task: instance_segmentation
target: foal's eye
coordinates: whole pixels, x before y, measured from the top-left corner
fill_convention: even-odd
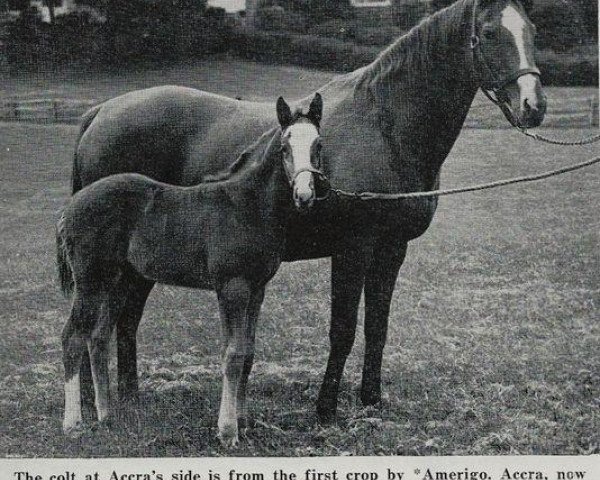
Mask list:
[[[495,29],[489,28],[485,29],[484,29],[482,33],[484,38],[488,40],[492,40],[496,38],[497,37],[497,33]]]

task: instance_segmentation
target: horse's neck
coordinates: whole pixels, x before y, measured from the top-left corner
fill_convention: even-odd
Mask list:
[[[364,69],[356,88],[359,95],[362,88],[366,102],[372,102],[371,110],[376,116],[384,137],[388,138],[393,152],[396,148],[398,160],[409,155],[420,161],[427,157],[428,168],[437,172],[459,134],[477,89],[477,85],[474,79],[472,57],[469,49],[471,0],[463,0],[426,20],[383,52],[376,61]]]
[[[291,194],[287,185],[287,179],[283,167],[281,158],[277,150],[276,140],[274,136],[270,142],[256,153],[258,159],[254,161],[236,182],[235,188],[245,196],[255,198],[258,202],[261,212],[266,219],[274,215],[280,221],[291,202]]]

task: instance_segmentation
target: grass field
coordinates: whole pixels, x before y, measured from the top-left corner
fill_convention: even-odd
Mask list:
[[[362,346],[360,335],[348,365],[342,390],[339,426],[322,429],[315,424],[313,408],[327,353],[329,261],[323,260],[284,265],[270,286],[259,326],[257,360],[249,391],[256,423],[236,455],[380,454],[589,453],[599,451],[600,345],[598,318],[600,267],[598,252],[599,169],[593,169],[537,184],[442,199],[437,217],[427,234],[412,244],[395,294],[384,372],[386,398],[380,409],[362,409],[357,399]],[[53,231],[54,214],[68,195],[70,155],[76,132],[75,127],[0,125],[3,176],[0,186],[2,245],[0,348],[0,454],[45,456],[166,455],[208,455],[224,453],[214,438],[219,395],[218,320],[213,293],[159,286],[152,294],[139,335],[143,409],[135,422],[106,429],[92,429],[77,441],[63,437],[60,430],[62,410],[62,372],[59,336],[69,305],[59,294],[55,281]],[[592,149],[558,150],[546,148],[508,132],[472,130],[463,134],[444,171],[444,185],[457,185],[537,171],[592,156]],[[582,131],[562,131],[552,133],[579,135]]]
[[[1,231],[0,310],[0,456],[139,456],[404,454],[569,454],[600,453],[600,294],[600,192],[600,171],[597,167],[534,184],[444,198],[429,232],[411,244],[394,296],[383,374],[385,397],[381,407],[363,409],[358,399],[363,343],[360,329],[341,387],[339,425],[323,428],[316,424],[314,406],[328,351],[329,260],[284,264],[269,287],[257,333],[257,357],[249,388],[254,425],[237,451],[224,451],[215,438],[220,387],[219,360],[219,323],[214,293],[160,286],[151,295],[139,334],[139,357],[143,408],[112,428],[93,426],[77,439],[64,438],[61,431],[63,401],[60,333],[69,305],[60,295],[55,279],[53,225],[58,210],[67,197],[75,126],[0,124],[0,227]],[[538,144],[507,130],[465,130],[443,169],[443,187],[457,186],[541,171],[596,156],[598,148],[561,149]],[[278,88],[292,99],[302,93],[286,82],[299,72],[283,70],[270,86],[258,85],[247,96],[271,95]],[[580,137],[590,130],[545,130],[562,137]],[[322,79],[313,77],[304,84],[307,92]],[[580,96],[581,89],[561,93]]]

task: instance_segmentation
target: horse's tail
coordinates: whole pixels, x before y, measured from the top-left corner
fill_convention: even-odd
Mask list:
[[[65,218],[64,211],[62,211],[59,219],[56,225],[56,255],[58,274],[61,289],[64,295],[68,297],[72,294],[74,286],[74,282],[72,269],[68,259],[68,249],[65,228],[66,219]]]
[[[71,190],[73,194],[82,189],[83,187],[82,181],[80,175],[77,154],[81,140],[86,131],[102,107],[102,103],[91,108],[82,115],[79,133],[74,152],[71,180]]]

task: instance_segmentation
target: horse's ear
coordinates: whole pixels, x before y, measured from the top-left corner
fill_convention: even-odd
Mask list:
[[[283,129],[287,128],[292,122],[292,114],[291,110],[289,106],[283,98],[284,97],[279,97],[276,105],[278,120],[280,124]]]
[[[323,104],[322,96],[318,93],[316,93],[310,105],[307,117],[313,121],[319,126],[322,116]]]

